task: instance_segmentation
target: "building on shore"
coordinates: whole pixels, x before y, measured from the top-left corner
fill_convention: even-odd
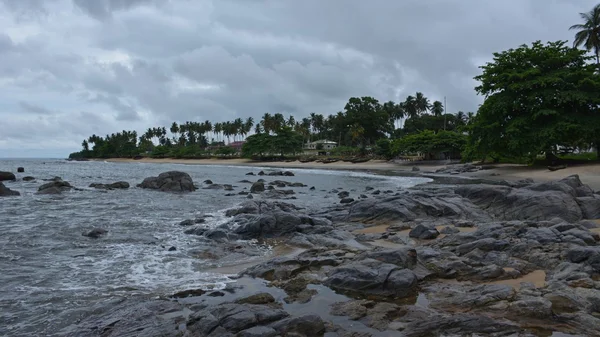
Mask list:
[[[332,141],[328,140],[318,140],[313,142],[309,142],[304,145],[304,149],[309,150],[329,150],[333,149],[337,147],[337,142]],[[323,144],[320,147],[319,144]]]

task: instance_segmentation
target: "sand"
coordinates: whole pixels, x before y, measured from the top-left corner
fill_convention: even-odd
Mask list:
[[[246,159],[158,159],[146,158],[139,160],[116,158],[105,161],[120,163],[146,163],[171,164],[243,166],[254,167],[291,168],[349,170],[370,171],[374,172],[413,176],[419,173],[411,171],[413,166],[418,166],[421,173],[433,173],[438,169],[447,165],[421,165],[417,162],[399,162],[379,160],[373,160],[362,163],[337,162],[326,164],[314,162],[302,163],[298,161],[288,162],[259,162]],[[596,191],[600,191],[600,163],[592,163],[584,165],[579,165],[556,171],[550,171],[546,168],[532,167],[514,164],[499,164],[490,169],[469,173],[464,173],[459,176],[495,180],[504,180],[513,181],[530,178],[537,182],[561,179],[571,175],[578,174],[583,183],[587,184]]]

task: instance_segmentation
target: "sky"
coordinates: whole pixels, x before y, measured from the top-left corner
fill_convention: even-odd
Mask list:
[[[480,73],[479,67],[492,59],[494,53],[535,41],[573,40],[569,26],[580,22],[579,13],[591,10],[597,0],[303,0],[0,0],[0,157],[65,157],[81,148],[81,141],[93,134],[104,135],[123,130],[145,131],[148,127],[168,126],[174,121],[225,121],[252,116],[258,120],[265,112],[292,114],[298,119],[315,112],[327,115],[341,111],[349,98],[355,96],[372,96],[381,101],[403,101],[407,95],[422,91],[431,101],[447,99],[447,112],[475,111],[483,99],[474,92],[474,77]]]

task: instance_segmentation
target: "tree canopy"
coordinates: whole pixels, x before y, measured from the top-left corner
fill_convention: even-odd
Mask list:
[[[579,146],[583,144],[597,144],[600,137],[600,80],[584,51],[566,46],[564,41],[550,42],[546,44],[537,41],[530,45],[525,45],[499,53],[495,53],[493,61],[481,67],[484,73],[474,78],[481,83],[474,89],[486,98],[468,129],[470,133],[467,151],[468,158],[483,159],[496,153],[511,157],[534,157],[541,152],[553,153],[561,146]]]

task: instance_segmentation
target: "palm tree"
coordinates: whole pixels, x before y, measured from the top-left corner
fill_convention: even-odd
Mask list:
[[[456,117],[457,121],[461,124],[466,124],[467,122],[467,118],[468,118],[466,114],[462,111],[458,111],[456,115]]]
[[[417,92],[416,94],[415,101],[416,106],[418,111],[418,113],[424,113],[430,110],[432,106],[431,105],[429,101],[421,92]]]
[[[410,118],[411,118],[415,117],[419,115],[419,109],[418,109],[416,100],[414,96],[409,95],[403,104],[406,115]]]
[[[575,35],[574,43],[574,47],[579,47],[583,45],[587,51],[593,51],[596,58],[597,65],[600,69],[600,4],[598,4],[590,11],[586,13],[579,13],[584,22],[583,24],[577,24],[570,27],[569,30],[579,30]]]
[[[434,115],[435,116],[440,116],[442,115],[444,111],[444,107],[441,101],[434,101],[432,106],[431,111]]]

